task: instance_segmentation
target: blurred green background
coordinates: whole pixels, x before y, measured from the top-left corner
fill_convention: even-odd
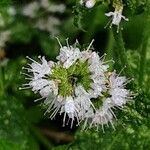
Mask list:
[[[97,0],[96,4],[91,10],[79,5],[79,0],[1,0],[0,3],[0,150],[89,150],[128,150],[132,149],[143,150],[150,150],[150,60],[150,0],[123,0],[124,8],[123,15],[129,18],[129,22],[121,22],[121,28],[124,28],[117,34],[115,25],[111,28],[104,28],[109,20],[104,14],[115,10],[112,6],[113,0]],[[115,63],[111,67],[119,72],[125,66],[127,66],[122,73],[129,78],[134,78],[134,81],[128,87],[137,95],[133,102],[130,102],[124,109],[117,112],[117,119],[115,123],[116,130],[106,127],[104,134],[101,130],[97,131],[94,129],[85,131],[81,131],[80,127],[74,126],[71,130],[69,126],[62,127],[62,116],[58,116],[52,121],[43,115],[45,110],[41,108],[40,103],[34,103],[34,100],[40,95],[35,95],[29,90],[17,90],[21,85],[26,82],[20,72],[23,66],[28,63],[24,56],[29,56],[36,59],[38,55],[45,56],[49,60],[54,60],[59,51],[59,45],[55,37],[58,37],[63,44],[65,44],[65,39],[69,37],[69,43],[74,44],[76,38],[84,48],[90,43],[92,39],[95,39],[93,46],[100,55],[107,53],[106,60],[114,59]]]

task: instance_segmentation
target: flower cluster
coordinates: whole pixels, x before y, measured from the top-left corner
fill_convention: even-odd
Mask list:
[[[83,128],[92,127],[97,127],[110,124],[113,126],[113,119],[116,117],[113,111],[116,108],[122,108],[126,104],[128,100],[132,99],[130,91],[125,88],[128,81],[127,77],[117,75],[115,71],[109,73],[109,65],[104,61],[105,55],[101,57],[95,52],[91,50],[92,42],[87,48],[82,51],[76,45],[72,46],[69,45],[67,39],[67,46],[62,46],[60,42],[60,53],[56,58],[57,62],[50,61],[46,61],[45,57],[39,57],[40,63],[28,57],[27,58],[32,61],[27,67],[23,67],[23,69],[27,70],[27,74],[23,73],[28,77],[25,79],[29,79],[29,83],[23,85],[22,89],[31,88],[34,93],[38,93],[42,96],[39,100],[43,100],[44,105],[48,107],[45,113],[48,113],[50,118],[53,119],[58,114],[63,114],[63,125],[70,122],[72,127],[75,120],[76,120],[78,126],[81,122],[85,122]]]
[[[3,49],[5,46],[6,42],[10,40],[11,36],[12,32],[11,34],[11,30],[6,28],[6,26],[11,24],[14,20],[14,16],[16,15],[16,11],[14,7],[13,6],[9,6],[9,7],[4,10],[5,11],[1,10],[0,11],[0,49]]]
[[[67,7],[63,4],[57,4],[50,2],[47,0],[42,0],[38,1],[33,1],[28,4],[25,5],[22,9],[22,15],[23,15],[30,18],[35,20],[33,25],[35,29],[36,28],[39,29],[43,31],[47,31],[55,35],[59,33],[58,26],[61,25],[61,21],[57,16],[57,14],[63,14],[65,12],[66,8]],[[45,13],[41,13],[42,10]]]

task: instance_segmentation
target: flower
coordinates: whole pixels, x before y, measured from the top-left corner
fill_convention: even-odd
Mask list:
[[[63,4],[57,4],[50,2],[48,1],[50,0],[40,0],[40,3],[41,7],[52,13],[59,13],[57,12],[61,13],[65,13],[64,12],[66,8],[67,7]]]
[[[71,128],[75,119],[77,119],[78,125],[80,121],[84,119],[85,115],[86,114],[90,113],[87,111],[95,109],[90,99],[91,97],[97,97],[101,94],[103,83],[98,83],[98,77],[104,77],[104,73],[107,69],[107,68],[100,59],[97,53],[89,51],[91,45],[85,50],[81,52],[79,48],[68,45],[68,39],[67,42],[67,46],[62,46],[60,43],[60,54],[56,57],[58,61],[56,62],[50,61],[46,61],[45,57],[38,57],[42,63],[38,63],[38,62],[28,57],[27,58],[33,62],[27,65],[30,67],[23,67],[24,70],[27,70],[28,74],[22,73],[26,75],[28,80],[29,78],[29,83],[23,84],[23,89],[31,88],[34,93],[38,93],[41,95],[41,99],[45,99],[44,104],[48,107],[46,112],[51,113],[50,116],[51,119],[55,118],[56,114],[64,114],[63,125],[65,125],[66,117],[72,120],[71,123]],[[92,96],[92,92],[97,94]],[[53,99],[50,98],[53,97]],[[94,65],[95,62],[95,67]]]
[[[55,58],[61,62],[59,63],[63,63],[63,67],[67,69],[68,68],[74,63],[76,62],[76,60],[80,58],[80,52],[79,48],[75,48],[71,46],[67,45],[69,46],[64,46],[60,48],[60,54]]]
[[[94,6],[96,2],[95,0],[80,0],[80,4],[83,5],[85,5],[85,7],[90,8],[94,7]]]
[[[38,10],[39,10],[40,6],[39,6],[38,2],[34,1],[35,2],[32,2],[23,7],[22,14],[29,17],[34,18],[35,18],[36,15]]]
[[[2,31],[0,35],[0,48],[4,48],[5,47],[5,43],[10,39],[11,33],[9,30],[4,30],[6,31]]]
[[[58,26],[62,25],[61,24],[61,20],[57,17],[57,14],[61,14],[65,12],[66,8],[67,7],[63,4],[59,4],[51,3],[47,0],[38,0],[40,1],[36,1],[30,2],[31,3],[25,5],[22,9],[21,14],[34,20],[33,28],[40,29],[38,30],[46,31],[54,35],[58,34],[59,32]],[[43,18],[43,13],[39,13],[44,9],[44,16]]]
[[[110,85],[109,94],[111,95],[111,99],[114,106],[121,107],[130,99],[131,99],[131,92],[129,90],[125,89],[125,85],[127,84],[128,80],[127,81],[126,77],[120,77],[116,74],[115,70],[114,73],[113,71],[109,79]]]
[[[54,119],[57,114],[63,115],[62,119],[63,121],[63,126],[70,124],[71,129],[76,119],[78,125],[82,122],[84,122],[83,129],[95,127],[98,129],[100,125],[104,131],[104,124],[109,125],[110,123],[114,129],[113,121],[116,116],[112,109],[117,108],[122,108],[128,101],[131,97],[131,92],[125,88],[128,81],[126,77],[117,75],[114,70],[111,74],[108,70],[109,66],[104,60],[105,55],[101,57],[95,52],[91,50],[92,41],[88,47],[82,51],[78,47],[74,46],[70,46],[68,43],[68,39],[66,40],[67,46],[62,46],[59,40],[60,50],[59,54],[56,58],[58,62],[48,61],[43,57],[39,56],[40,63],[28,57],[27,58],[32,62],[27,65],[29,66],[22,69],[27,71],[27,73],[21,73],[26,75],[29,82],[23,85],[22,89],[26,89],[31,88],[34,93],[38,93],[42,97],[34,101],[42,100],[47,109],[45,114],[48,114],[50,119]]]
[[[132,99],[131,95],[133,94],[128,90],[125,87],[126,85],[129,81],[126,77],[117,75],[116,72],[117,71],[113,71],[109,76],[109,73],[107,72],[104,73],[108,75],[107,76],[103,84],[105,84],[105,89],[100,89],[102,90],[97,92],[99,93],[103,93],[100,96],[96,97],[95,102],[94,101],[92,102],[93,104],[94,111],[84,119],[84,124],[83,128],[84,130],[87,126],[89,128],[96,127],[98,131],[99,127],[100,126],[101,126],[104,132],[104,127],[105,123],[108,127],[109,123],[115,130],[114,124],[113,126],[113,121],[116,117],[115,113],[113,111],[114,108],[123,108],[123,107],[128,101]]]
[[[118,7],[120,8],[116,7],[114,12],[109,12],[104,14],[109,17],[112,16],[112,22],[110,26],[111,29],[112,25],[114,25],[118,26],[117,31],[118,33],[119,31],[119,26],[122,18],[123,19],[126,21],[130,20],[129,19],[122,15],[123,7]]]

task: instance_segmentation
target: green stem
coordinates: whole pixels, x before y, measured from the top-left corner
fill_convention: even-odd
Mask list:
[[[112,51],[114,44],[114,40],[113,35],[111,31],[109,31],[108,38],[107,46],[106,49],[107,59],[110,60],[112,59],[113,51]],[[112,67],[114,66],[110,64],[110,67]]]
[[[146,55],[147,51],[148,37],[147,36],[143,38],[142,46],[141,47],[140,60],[139,75],[139,84],[142,88],[144,78],[144,74],[146,62]]]
[[[140,52],[140,60],[139,75],[139,84],[142,88],[144,77],[144,75],[146,63],[146,57],[148,44],[149,34],[148,30],[149,32],[149,23],[150,23],[149,19],[146,19],[145,26],[143,34],[142,42]],[[149,14],[146,14],[147,18]]]
[[[4,93],[4,76],[3,67],[0,67],[0,95],[3,95]]]
[[[32,133],[33,133],[38,140],[43,146],[49,150],[51,150],[53,146],[53,144],[42,134],[40,130],[36,127],[31,126],[31,128],[30,128]]]
[[[131,75],[131,69],[128,63],[126,53],[126,48],[125,50],[123,39],[121,30],[118,34],[115,29],[113,29],[113,33],[115,41],[115,47],[113,53],[117,53],[113,55],[117,56],[114,58],[118,60],[115,60],[115,62],[119,63],[116,61],[120,60],[120,65],[119,67],[120,69],[126,66],[127,67],[126,72],[127,75]],[[120,58],[117,58],[118,57]],[[118,64],[117,65],[118,67]]]

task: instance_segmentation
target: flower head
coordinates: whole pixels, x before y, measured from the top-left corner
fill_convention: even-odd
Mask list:
[[[26,67],[22,68],[29,73],[21,73],[26,75],[29,82],[23,85],[23,89],[31,88],[34,93],[39,93],[41,97],[34,101],[40,100],[44,100],[43,104],[47,107],[46,114],[48,113],[50,118],[54,119],[57,114],[63,114],[63,126],[68,122],[72,128],[75,119],[78,125],[82,122],[84,122],[84,128],[90,127],[95,127],[98,129],[101,125],[103,129],[104,124],[111,124],[113,127],[113,120],[116,116],[113,111],[114,108],[123,107],[131,97],[130,91],[125,88],[128,81],[125,77],[121,77],[117,75],[115,71],[110,74],[108,70],[109,68],[108,64],[104,60],[104,56],[99,57],[98,53],[91,51],[91,47],[93,40],[90,44],[87,49],[81,51],[78,47],[69,45],[67,40],[67,45],[63,47],[58,39],[60,46],[60,52],[57,57],[57,62],[49,61],[46,60],[45,57],[39,57],[40,63],[28,57],[27,58],[32,62]]]

